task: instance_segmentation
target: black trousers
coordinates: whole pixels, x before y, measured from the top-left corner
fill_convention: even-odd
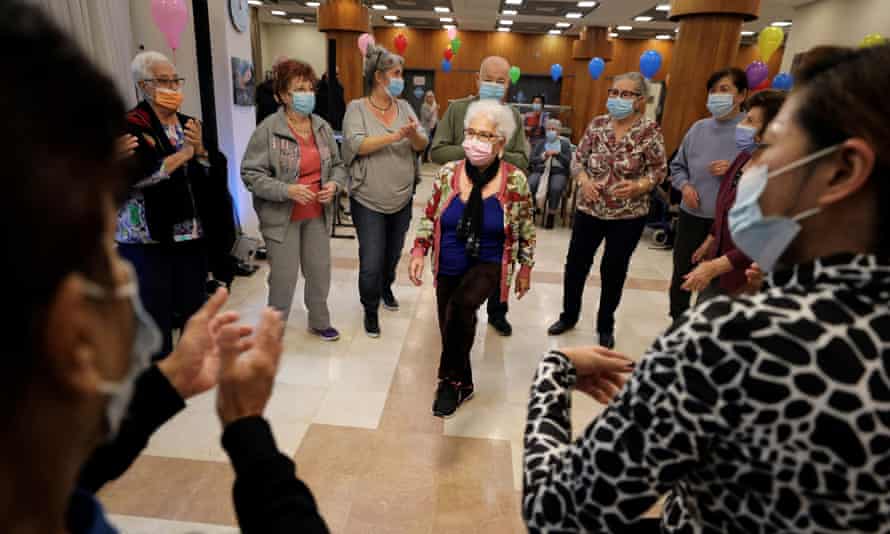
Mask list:
[[[477,310],[492,293],[492,288],[500,290],[501,264],[482,263],[471,268],[462,276],[438,275],[437,280],[437,302],[439,323],[442,342],[442,350],[438,375],[439,379],[458,382],[465,386],[469,386],[473,384],[470,356],[477,323]]]
[[[119,244],[118,249],[121,256],[130,261],[134,267],[139,280],[140,297],[147,312],[151,315],[163,334],[163,343],[161,351],[154,356],[155,360],[163,359],[173,351],[173,330],[182,328],[190,317],[199,310],[206,300],[206,284],[208,276],[207,256],[204,241],[198,240],[168,244]]]
[[[690,308],[691,293],[682,289],[685,275],[692,271],[693,267],[692,257],[695,252],[702,244],[708,236],[713,223],[713,219],[694,216],[681,210],[678,222],[678,228],[673,251],[673,272],[670,290],[670,315],[675,321]]]
[[[383,214],[368,208],[352,198],[351,203],[351,211],[359,243],[359,258],[360,262],[359,283],[360,300],[366,312],[374,314],[378,312],[382,292],[390,289],[396,278],[396,270],[401,256],[411,219],[412,202],[410,202],[398,212],[391,214]]]
[[[646,217],[617,220],[604,220],[576,210],[565,268],[562,322],[569,325],[577,324],[580,314],[584,287],[600,244],[605,240],[605,251],[600,267],[602,286],[597,323],[597,332],[601,334],[612,334],[614,330],[614,314],[620,302],[631,258],[642,236],[646,222]]]

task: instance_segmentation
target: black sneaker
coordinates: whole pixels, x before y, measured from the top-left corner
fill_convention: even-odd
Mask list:
[[[546,216],[545,225],[545,229],[552,229],[554,228],[555,220],[555,215],[553,214],[549,214]]]
[[[384,309],[395,312],[400,310],[400,306],[399,302],[394,295],[391,290],[385,290],[382,295],[382,304]]]
[[[548,335],[553,336],[557,336],[561,335],[566,332],[573,329],[576,326],[565,322],[561,319],[559,319],[548,328]]]
[[[364,318],[364,327],[367,335],[372,338],[379,338],[381,334],[379,325],[379,321],[377,313],[372,313],[366,312]]]
[[[512,327],[505,317],[499,317],[495,318],[489,318],[489,323],[501,336],[508,337],[512,335]]]
[[[614,334],[610,333],[609,334],[599,333],[599,344],[603,347],[609,349],[614,349],[615,345],[615,341]]]
[[[453,382],[442,380],[437,387],[436,396],[433,406],[433,415],[437,417],[448,418],[453,416],[459,406],[472,398],[474,394],[474,390],[473,386],[465,387]]]

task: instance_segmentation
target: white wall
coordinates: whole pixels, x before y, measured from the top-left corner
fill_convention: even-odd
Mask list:
[[[796,8],[793,19],[793,26],[786,49],[781,70],[789,73],[795,55],[819,45],[857,46],[865,35],[872,33],[880,33],[886,37],[890,37],[890,0],[817,0],[816,2]]]
[[[151,16],[151,2],[146,0],[130,0],[130,13],[132,32],[132,45],[133,55],[139,52],[139,46],[144,46],[146,51],[157,51],[169,57],[175,64],[179,75],[186,79],[185,85],[183,89],[184,99],[181,111],[185,114],[202,119],[199,83],[197,69],[197,59],[192,7],[192,2],[185,2],[189,13],[187,25],[183,31],[180,40],[180,48],[174,52],[168,45],[164,36],[158,28]],[[135,91],[131,82],[127,98],[133,98]]]
[[[263,69],[258,73],[263,80],[265,72],[271,69],[276,58],[282,55],[305,62],[311,65],[319,78],[327,70],[326,65],[327,58],[326,47],[326,37],[324,33],[318,31],[316,25],[300,24],[261,24],[261,38]]]

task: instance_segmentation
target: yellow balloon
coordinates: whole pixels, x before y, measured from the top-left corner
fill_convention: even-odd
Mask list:
[[[873,33],[865,36],[860,45],[863,48],[867,47],[878,46],[882,45],[887,41],[881,34],[877,33]]]
[[[762,61],[767,62],[780,47],[784,40],[784,31],[777,27],[768,27],[761,31],[758,40],[758,46]]]

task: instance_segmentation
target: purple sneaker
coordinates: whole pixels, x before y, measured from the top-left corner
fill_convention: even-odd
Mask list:
[[[320,329],[310,328],[310,332],[325,341],[331,342],[339,340],[340,336],[339,332],[335,328],[331,327],[326,327],[328,328]]]

